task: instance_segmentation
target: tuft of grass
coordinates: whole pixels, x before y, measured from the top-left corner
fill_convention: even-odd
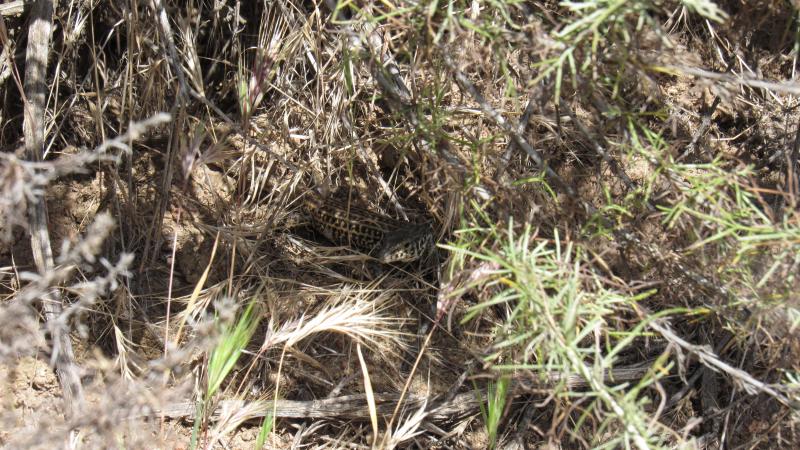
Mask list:
[[[634,386],[610,384],[609,374],[637,353],[637,346],[646,336],[647,320],[631,320],[621,324],[618,318],[632,315],[638,303],[644,301],[655,292],[647,291],[634,295],[623,294],[607,287],[602,278],[588,269],[589,260],[580,245],[562,242],[557,229],[551,240],[534,237],[529,223],[516,230],[512,220],[504,232],[494,227],[462,230],[460,239],[466,242],[483,242],[485,246],[477,251],[455,244],[446,248],[475,262],[487,263],[496,269],[470,287],[492,286],[493,296],[469,309],[463,320],[474,320],[491,307],[504,306],[508,315],[498,327],[484,361],[502,379],[520,372],[530,373],[532,383],[543,382],[552,389],[550,399],[558,401],[557,410],[582,406],[570,434],[602,447],[632,446],[639,448],[661,448],[672,434],[651,426],[659,420],[648,411],[651,400],[648,391],[656,388],[667,374],[671,364],[649,372]],[[491,387],[485,421],[490,435],[494,440],[507,393],[508,382],[500,381]],[[577,374],[588,386],[587,391],[576,390],[562,374]],[[553,420],[559,421],[568,419],[555,413]],[[561,374],[553,384],[549,374]],[[588,433],[589,429],[600,429],[602,433]]]
[[[260,320],[255,300],[251,300],[241,315],[233,325],[223,323],[220,339],[218,343],[211,352],[208,362],[207,377],[207,386],[205,394],[205,399],[210,399],[216,394],[226,377],[234,367],[242,353],[251,339],[258,325]]]
[[[497,381],[490,381],[488,384],[487,396],[485,404],[481,403],[481,410],[487,430],[490,447],[492,449],[496,448],[499,426],[505,412],[507,403],[509,396],[510,378],[501,376]]]
[[[191,443],[191,448],[196,448],[201,425],[205,428],[207,424],[207,414],[214,398],[228,375],[235,366],[252,337],[260,322],[260,316],[255,300],[251,300],[240,316],[232,323],[222,321],[219,340],[211,351],[208,360],[206,372],[206,388],[202,397],[198,399]]]
[[[274,422],[272,414],[267,414],[264,418],[259,428],[259,432],[256,439],[254,447],[259,449],[264,447],[266,440],[273,430]]]

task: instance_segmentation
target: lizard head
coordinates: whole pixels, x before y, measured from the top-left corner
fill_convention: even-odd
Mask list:
[[[418,259],[428,252],[433,245],[433,233],[429,224],[410,224],[385,234],[376,256],[381,262],[386,264],[397,262],[410,262]]]

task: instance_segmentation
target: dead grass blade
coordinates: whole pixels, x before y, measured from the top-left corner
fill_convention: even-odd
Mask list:
[[[365,393],[370,418],[370,422],[372,426],[374,438],[373,443],[374,448],[379,435],[378,420],[374,392],[373,393],[372,385],[369,374],[369,370],[364,359],[360,343],[356,343],[356,350],[361,368],[363,377]]]

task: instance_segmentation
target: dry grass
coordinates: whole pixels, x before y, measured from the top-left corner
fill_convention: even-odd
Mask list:
[[[0,10],[0,295],[0,444],[10,447],[249,448],[423,448],[796,448],[800,401],[800,280],[800,200],[796,9],[787,2],[710,3],[594,2],[227,2],[188,4],[159,0],[143,4],[60,2],[53,13],[52,43],[40,36],[51,18],[32,20],[47,2]],[[422,261],[378,268],[372,257],[330,244],[310,227],[300,205],[310,190],[348,196],[355,204],[402,220],[434,222],[439,247]]]

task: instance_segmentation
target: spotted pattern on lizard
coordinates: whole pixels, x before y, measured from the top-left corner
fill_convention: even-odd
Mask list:
[[[408,262],[422,258],[433,246],[434,242],[433,231],[429,223],[418,224],[402,221],[353,205],[349,202],[330,197],[324,198],[313,195],[305,199],[304,206],[311,219],[313,227],[328,239],[341,245],[346,245],[375,257],[383,263]]]

